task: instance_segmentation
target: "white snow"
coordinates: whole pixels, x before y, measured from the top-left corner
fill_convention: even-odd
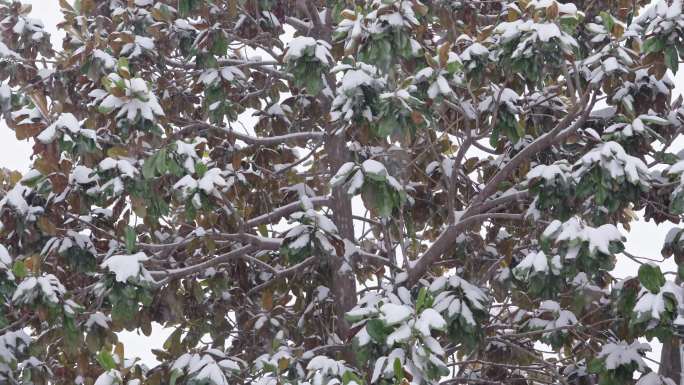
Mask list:
[[[362,163],[362,167],[363,171],[367,174],[373,174],[379,176],[387,176],[387,171],[382,163],[372,159],[368,159]]]
[[[401,323],[405,321],[410,318],[413,314],[413,310],[409,307],[405,305],[401,305],[390,303],[388,303],[383,305],[380,309],[382,313],[381,319],[388,325],[392,325]]]
[[[461,301],[460,299],[455,299],[451,301],[448,307],[448,316],[452,317],[456,315],[459,315],[469,324],[475,327],[476,323],[472,312],[465,301]]]
[[[94,49],[92,52],[93,58],[100,60],[103,64],[106,69],[110,69],[111,70],[115,68],[116,66],[116,60],[110,55],[104,51],[103,51],[99,49]]]
[[[94,174],[94,170],[88,167],[80,165],[75,166],[70,175],[69,178],[70,183],[83,184],[87,184],[97,180],[96,176]]]
[[[469,46],[459,55],[461,60],[465,61],[469,61],[475,59],[475,57],[480,57],[484,56],[489,55],[489,50],[484,46],[477,42],[475,42]]]
[[[562,309],[557,301],[546,300],[541,302],[534,318],[532,318],[526,323],[530,328],[535,329],[553,330],[561,327],[565,327],[577,324],[578,321],[575,315],[570,311]],[[558,331],[565,334],[567,331]],[[544,336],[548,336],[549,333],[545,333]]]
[[[439,330],[443,330],[446,326],[446,322],[442,316],[438,312],[431,308],[429,308],[422,311],[415,323],[414,328],[418,331],[424,336],[430,336],[431,329]]]
[[[292,39],[288,44],[286,52],[283,58],[284,62],[288,62],[296,60],[308,53],[317,59],[321,64],[328,65],[334,61],[329,51],[331,48],[330,44],[322,40],[317,40],[308,36],[299,36]]]
[[[215,167],[208,170],[198,182],[197,184],[198,188],[204,191],[207,195],[211,195],[219,189],[228,185],[227,181],[223,178],[221,169]]]
[[[99,162],[98,166],[101,171],[106,171],[110,170],[117,169],[121,175],[132,179],[136,177],[138,170],[133,166],[129,160],[125,159],[116,159],[108,157]]]
[[[330,179],[330,183],[333,188],[343,183],[351,172],[357,165],[353,162],[347,162],[341,166],[335,175]]]
[[[610,73],[615,72],[621,69],[621,67],[616,58],[611,56],[611,57],[606,58],[602,63],[603,68],[606,73]]]
[[[623,340],[617,343],[608,343],[604,345],[598,355],[598,358],[602,358],[605,359],[605,367],[609,370],[614,370],[623,365],[628,365],[631,363],[635,363],[641,372],[646,366],[640,353],[651,350],[650,344],[637,342],[629,344]]]
[[[554,182],[558,176],[558,178],[564,180],[568,180],[571,175],[571,169],[567,162],[563,161],[559,161],[551,165],[538,165],[531,169],[525,178],[529,181],[536,178],[541,178],[548,182]]]
[[[88,319],[85,323],[86,328],[89,329],[96,325],[104,329],[109,329],[109,324],[111,321],[110,317],[98,311],[91,314]]]
[[[557,220],[552,221],[547,227],[543,234],[544,237],[553,238],[559,242],[566,241],[571,242],[575,240],[580,240],[588,243],[589,252],[592,253],[599,251],[604,254],[610,254],[609,245],[611,241],[622,241],[622,236],[617,227],[611,224],[605,224],[595,228],[589,226],[582,223],[576,216],[563,223]],[[580,245],[575,245],[571,249],[578,253]]]
[[[9,49],[4,43],[0,41],[0,58],[5,58],[9,57],[14,58],[20,58],[20,57],[17,53],[12,50]]]
[[[156,95],[148,88],[147,83],[141,78],[123,79],[118,74],[110,74],[108,77],[112,83],[123,83],[125,90],[125,96],[120,97],[110,94],[103,90],[97,89],[90,92],[89,96],[95,99],[95,102],[99,102],[99,109],[105,113],[110,113],[115,110],[120,109],[116,116],[118,118],[123,118],[132,121],[139,116],[145,119],[153,121],[155,116],[164,116],[164,112],[158,102]]]
[[[396,343],[400,343],[406,341],[410,338],[411,334],[411,327],[407,324],[403,324],[398,328],[387,336],[387,340],[386,343],[388,347],[392,347]]]
[[[143,252],[139,252],[132,255],[114,255],[105,260],[101,265],[102,268],[105,268],[111,272],[115,273],[115,279],[119,282],[127,282],[129,278],[138,278],[142,275],[143,279],[151,280],[151,278],[146,270],[140,263],[146,261],[150,258]]]
[[[97,379],[93,385],[113,385],[121,383],[121,377],[120,373],[116,370],[109,370],[109,371],[102,373]]]
[[[31,209],[24,197],[30,193],[31,189],[21,184],[16,184],[5,196],[0,202],[0,208],[1,208],[7,205],[15,209],[19,213],[23,215],[28,214]]]
[[[69,113],[62,113],[57,120],[40,133],[37,137],[38,140],[43,143],[51,143],[56,137],[57,129],[66,129],[73,133],[78,133],[81,129],[80,124],[73,114]]]
[[[528,254],[513,270],[514,275],[522,279],[526,279],[530,273],[546,273],[549,271],[549,267],[547,257],[543,251],[536,252],[538,253],[533,252]]]
[[[645,374],[637,381],[636,385],[676,385],[676,383],[671,379],[660,375],[655,372],[650,372]]]
[[[59,296],[63,295],[66,290],[57,277],[51,274],[47,274],[39,277],[27,277],[18,285],[12,297],[12,302],[19,304],[28,304],[33,303],[34,300],[40,296],[49,302],[55,304],[59,303]]]
[[[0,268],[6,269],[12,265],[12,258],[4,245],[0,244]]]
[[[553,38],[561,38],[561,32],[557,24],[553,23],[534,23],[533,28],[537,33],[540,40],[544,42],[549,42]]]
[[[652,319],[660,320],[662,314],[665,310],[665,301],[664,296],[668,294],[674,297],[679,305],[682,303],[684,298],[684,290],[673,282],[667,281],[658,293],[651,293],[647,288],[642,288],[639,293],[637,302],[634,307],[634,311],[638,317],[648,317]]]

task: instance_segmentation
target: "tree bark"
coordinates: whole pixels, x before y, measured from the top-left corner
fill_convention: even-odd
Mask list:
[[[343,340],[350,338],[349,331],[349,326],[344,317],[347,312],[357,304],[356,291],[356,284],[354,275],[344,257],[340,256],[332,262],[332,290],[335,300],[335,311],[337,320],[336,331],[339,337]],[[330,205],[333,212],[333,219],[342,238],[354,241],[354,233],[351,201],[343,187],[339,186],[332,191],[332,198]],[[347,160],[348,156],[343,135],[331,135],[326,140],[326,148],[329,158],[328,162],[332,173],[336,172]]]
[[[659,370],[659,374],[672,379],[678,385],[682,384],[681,350],[681,340],[676,334],[668,338],[663,344],[661,355]]]

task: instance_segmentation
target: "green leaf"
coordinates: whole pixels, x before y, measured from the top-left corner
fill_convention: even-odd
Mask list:
[[[165,149],[161,149],[156,155],[154,163],[154,167],[157,173],[161,176],[165,175],[168,170],[166,161],[167,159],[167,154]]]
[[[181,17],[185,16],[189,13],[191,8],[191,4],[190,0],[179,0],[178,3],[178,12]]]
[[[268,237],[268,230],[266,224],[262,224],[258,226],[258,230],[261,236],[264,237]]]
[[[150,179],[154,178],[155,174],[155,168],[156,160],[158,156],[158,154],[154,154],[145,160],[142,170],[143,177],[146,179]]]
[[[379,319],[372,319],[367,322],[366,327],[367,331],[371,338],[375,341],[383,344],[386,342],[386,338],[389,333],[385,327],[384,323]]]
[[[646,54],[654,52],[659,52],[663,50],[665,46],[664,40],[660,38],[656,37],[652,37],[644,42],[642,49],[643,53]]]
[[[665,283],[665,278],[658,266],[650,264],[644,264],[639,267],[638,276],[639,280],[643,286],[653,293],[658,293],[660,289]]]
[[[196,162],[195,165],[195,172],[197,173],[198,177],[198,178],[202,178],[207,171],[208,171],[208,167],[204,163],[200,162]]]
[[[342,381],[343,385],[347,385],[351,383],[362,384],[364,383],[362,379],[355,373],[352,371],[346,371],[342,376]]]
[[[386,117],[381,119],[376,126],[376,133],[375,131],[376,136],[381,138],[390,135],[398,125],[397,121],[390,117]]]
[[[603,361],[602,361],[598,359],[594,359],[589,362],[588,369],[590,373],[599,373],[603,371],[604,370],[604,366]]]
[[[28,271],[23,261],[21,260],[16,260],[13,265],[12,268],[12,272],[17,278],[21,278],[25,277],[28,273]]]
[[[666,66],[672,70],[672,72],[676,74],[678,69],[679,61],[677,50],[674,46],[669,46],[664,50],[665,62]]]
[[[401,381],[404,377],[403,367],[402,367],[400,359],[396,357],[393,363],[393,369],[395,378],[397,382]]]
[[[225,56],[228,48],[228,42],[223,33],[220,32],[213,35],[214,39],[211,49],[211,53],[217,56]]]
[[[601,19],[604,26],[609,33],[611,32],[615,24],[615,22],[612,16],[603,10],[600,14]]]
[[[178,369],[175,369],[171,371],[171,373],[169,381],[169,385],[175,385],[178,378],[182,376],[183,374],[183,372],[182,371]]]
[[[135,231],[132,227],[128,226],[127,226],[125,230],[125,242],[127,250],[130,254],[134,252],[137,238]]]
[[[427,293],[427,289],[424,287],[422,287],[419,292],[418,299],[417,297],[416,304],[416,308],[417,312],[420,312],[424,307],[426,303]]]
[[[105,351],[101,351],[97,356],[97,360],[101,367],[106,370],[111,370],[116,368],[116,363],[113,357],[109,352]]]
[[[125,78],[129,78],[130,76],[130,71],[128,59],[125,57],[120,57],[117,62],[117,71],[121,76]]]
[[[659,162],[664,163],[669,165],[673,165],[679,161],[679,158],[674,154],[667,152],[666,152],[659,151],[654,154],[655,159]]]

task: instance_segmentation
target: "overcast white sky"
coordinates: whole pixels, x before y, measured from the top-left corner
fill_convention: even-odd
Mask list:
[[[639,221],[632,226],[632,230],[627,235],[626,249],[631,253],[640,256],[660,259],[660,250],[668,230],[674,225],[664,224],[657,226],[652,222]],[[27,141],[17,141],[13,132],[0,121],[0,167],[23,171],[27,171],[30,164],[31,144]],[[125,333],[121,336],[126,347],[126,357],[138,356],[142,358],[145,363],[153,365],[155,360],[149,349],[160,348],[168,332],[156,327],[153,334],[153,338],[142,338],[133,333]],[[44,22],[47,30],[52,33],[52,40],[55,47],[60,48],[63,33],[56,31],[56,24],[62,19],[57,0],[23,0],[33,5],[32,17],[40,19]],[[624,277],[628,275],[635,275],[638,267],[635,263],[626,258],[621,258],[614,273],[618,277]],[[676,271],[675,262],[671,259],[662,264],[663,271]],[[684,70],[674,78],[680,92],[684,83]],[[650,356],[654,358],[659,357],[660,346],[656,343],[652,343],[654,351]]]

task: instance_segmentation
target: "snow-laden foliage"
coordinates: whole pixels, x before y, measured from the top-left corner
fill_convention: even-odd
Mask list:
[[[63,41],[58,44],[28,5],[12,0],[0,0],[0,116],[18,139],[32,142],[25,173],[0,168],[0,383],[48,385],[209,385],[242,384],[275,385],[602,384],[672,385],[680,381],[679,334],[684,324],[684,230],[676,226],[666,235],[661,258],[629,250],[635,219],[678,224],[684,212],[684,152],[677,152],[684,123],[682,100],[673,97],[684,40],[684,17],[681,0],[494,0],[291,0],[87,0],[33,1],[59,7]],[[157,362],[142,362],[119,339],[122,330],[150,335],[159,324],[169,336],[153,353]],[[645,355],[655,341],[664,343],[659,373]],[[634,271],[615,273],[617,266],[633,266]]]

